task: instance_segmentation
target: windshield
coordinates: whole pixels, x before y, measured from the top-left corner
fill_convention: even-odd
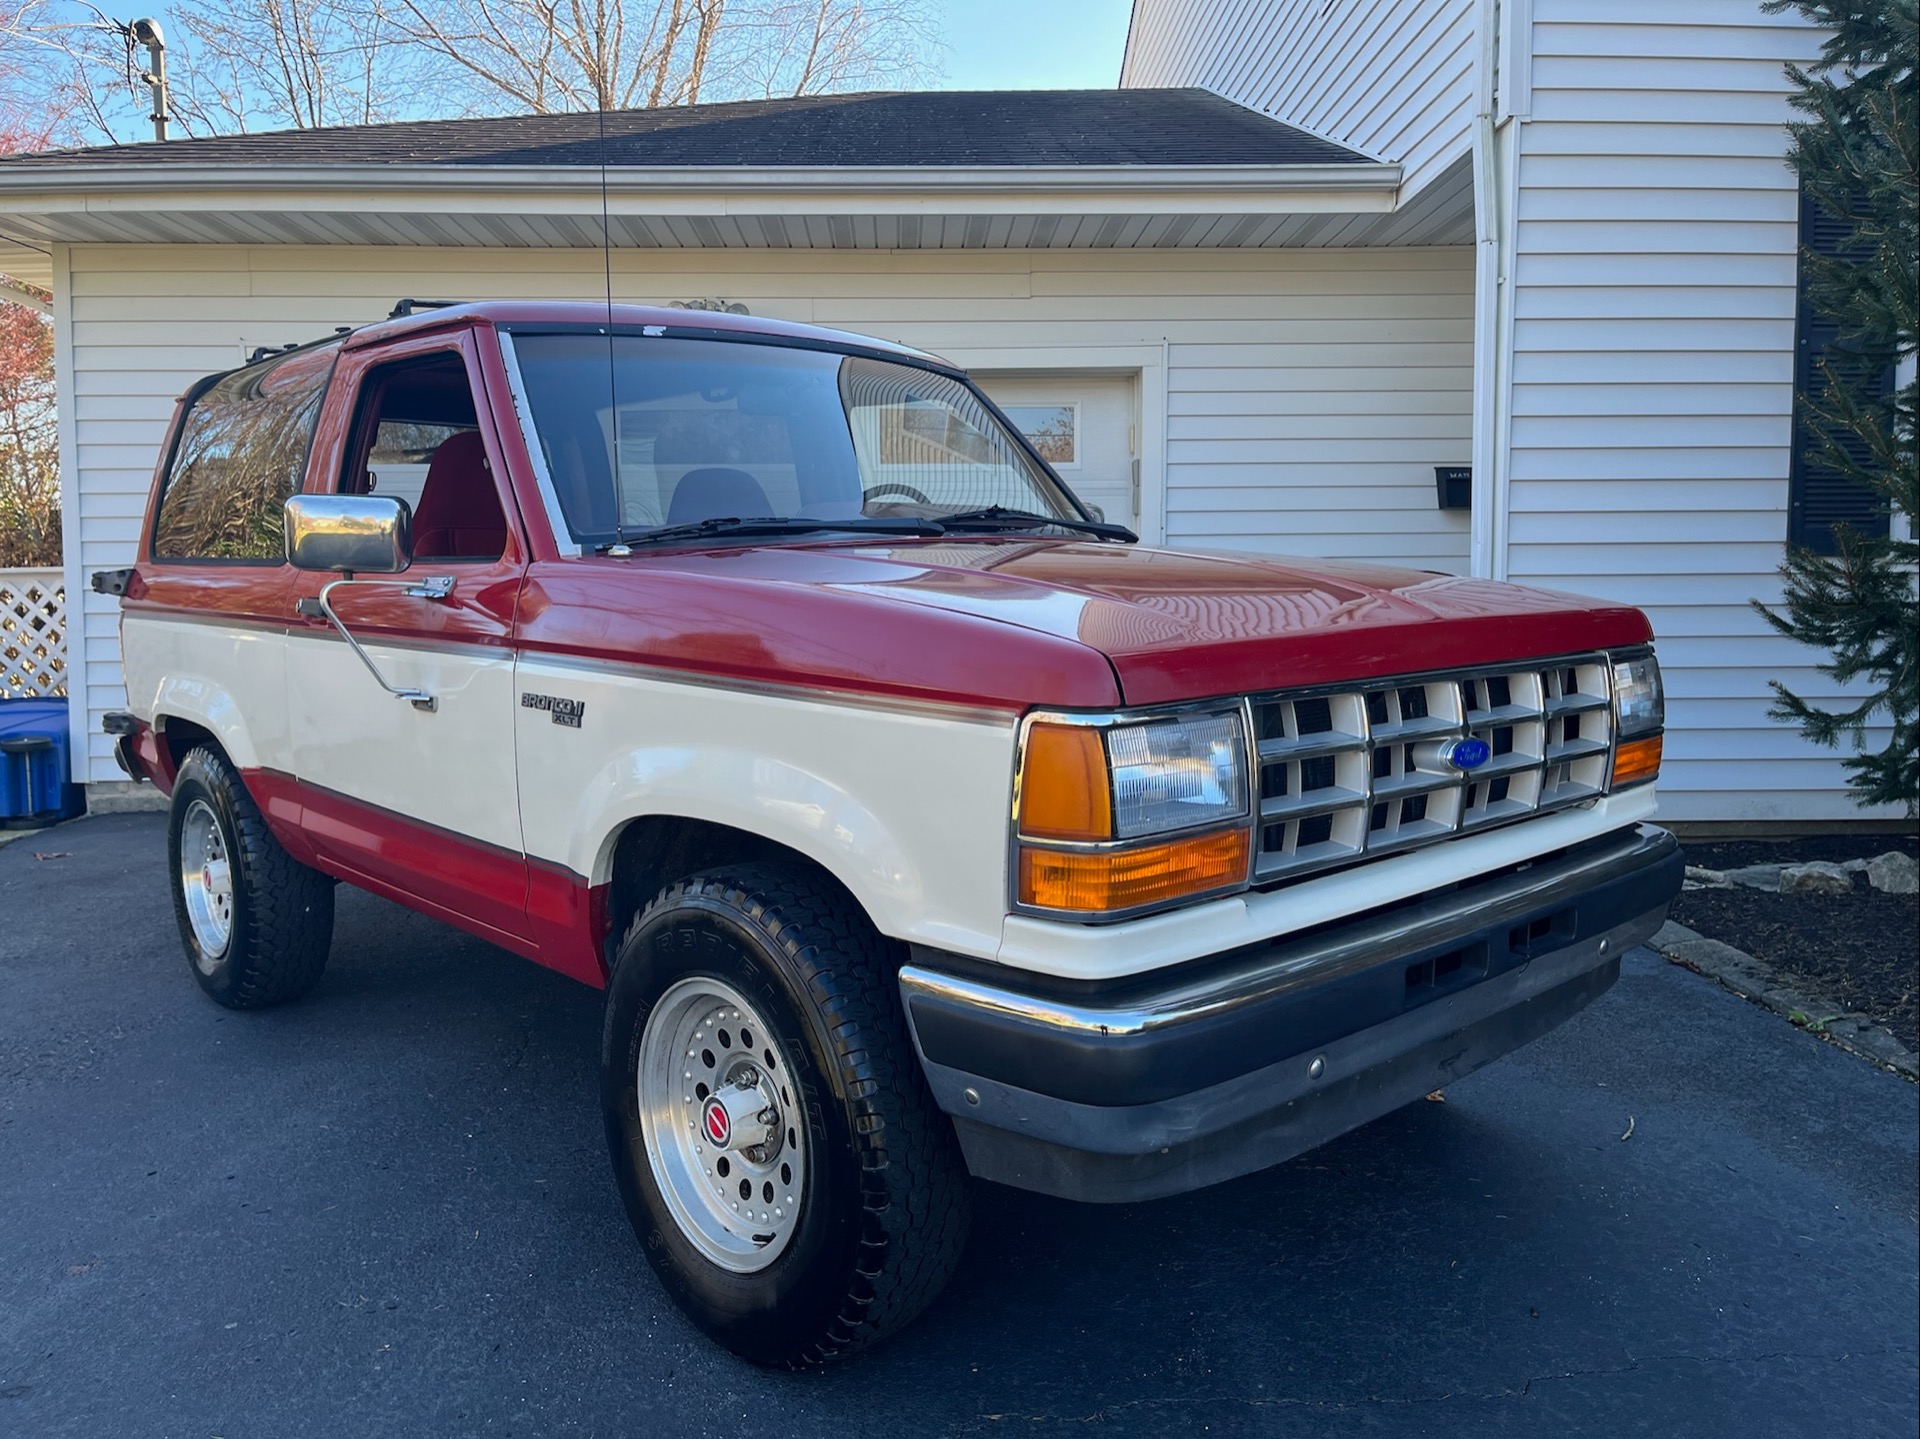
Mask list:
[[[1054,478],[1033,459],[966,384],[937,372],[864,357],[754,343],[617,335],[525,332],[511,338],[540,454],[573,539],[587,547],[658,528],[726,518],[815,520],[932,519],[994,507],[1065,520],[1079,520],[1080,509]]]

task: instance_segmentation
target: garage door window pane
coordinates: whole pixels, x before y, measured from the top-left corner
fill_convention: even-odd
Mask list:
[[[1048,463],[1057,468],[1078,468],[1077,447],[1078,405],[1070,404],[1003,405],[1002,410]]]

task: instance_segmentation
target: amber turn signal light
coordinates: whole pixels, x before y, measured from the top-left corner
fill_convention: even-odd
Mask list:
[[[1019,893],[1023,905],[1077,913],[1115,913],[1245,882],[1247,870],[1249,837],[1245,828],[1123,850],[1059,851],[1022,847],[1019,858]]]
[[[1652,780],[1658,775],[1662,759],[1663,735],[1657,734],[1648,737],[1621,742],[1617,747],[1613,767],[1612,784],[1615,788]]]
[[[1039,838],[1092,841],[1109,840],[1114,832],[1107,762],[1100,732],[1092,727],[1036,723],[1028,731],[1020,785],[1019,828],[1023,835]]]

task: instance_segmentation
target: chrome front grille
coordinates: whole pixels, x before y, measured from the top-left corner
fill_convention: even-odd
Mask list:
[[[1270,880],[1334,866],[1598,797],[1608,782],[1613,744],[1608,663],[1603,655],[1583,655],[1547,663],[1312,693],[1255,695],[1251,707],[1259,759],[1259,812],[1255,880]],[[1473,737],[1486,743],[1491,757],[1476,769],[1462,772],[1438,757],[1445,741]]]

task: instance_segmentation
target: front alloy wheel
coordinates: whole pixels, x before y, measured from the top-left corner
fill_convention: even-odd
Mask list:
[[[647,1156],[657,1188],[680,1229],[707,1260],[733,1273],[755,1273],[776,1261],[794,1237],[805,1180],[805,1120],[794,1100],[793,1079],[776,1053],[772,1028],[747,999],[725,981],[698,975],[674,982],[654,1005],[642,1034],[636,1077],[636,1100]]]
[[[707,1334],[754,1363],[811,1366],[863,1346],[904,1324],[937,1294],[957,1266],[966,1235],[967,1178],[951,1123],[928,1094],[901,1013],[893,951],[844,892],[798,868],[764,863],[710,871],[668,887],[633,923],[622,943],[608,989],[602,1060],[603,1105],[612,1162],[631,1223],[669,1294]]]

